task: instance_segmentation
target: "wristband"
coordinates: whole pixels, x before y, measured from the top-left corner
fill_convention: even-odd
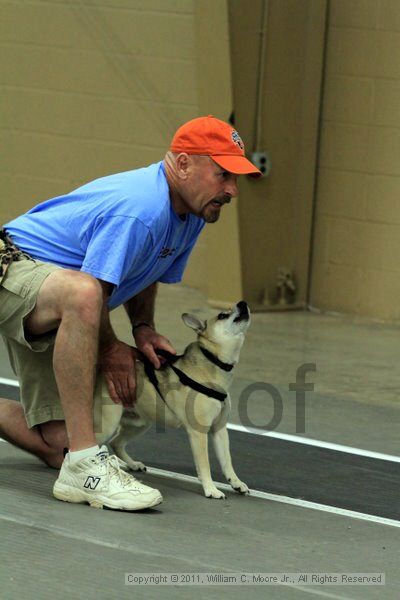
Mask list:
[[[135,329],[136,329],[142,326],[145,326],[150,328],[153,329],[153,328],[149,323],[145,322],[140,322],[137,324],[132,326],[132,333],[134,334]]]

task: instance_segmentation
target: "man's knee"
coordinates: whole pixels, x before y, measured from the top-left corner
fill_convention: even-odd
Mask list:
[[[64,286],[64,291],[63,304],[64,312],[68,311],[73,312],[81,319],[86,320],[90,320],[99,316],[103,305],[103,294],[101,285],[97,279],[88,274],[70,271],[65,279]]]
[[[64,448],[68,447],[68,440],[65,422],[60,420],[55,421],[50,421],[46,423],[43,423],[37,426],[44,441],[48,445],[50,450],[62,453]]]
[[[49,275],[43,283],[39,291],[35,308],[25,320],[24,326],[27,332],[34,335],[40,335],[59,327],[61,321],[68,316],[72,317],[75,321],[86,321],[98,327],[103,301],[102,287],[98,280],[88,274],[70,270],[59,269]]]

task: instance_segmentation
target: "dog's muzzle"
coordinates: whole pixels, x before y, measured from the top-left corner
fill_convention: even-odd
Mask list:
[[[236,307],[239,311],[239,315],[234,319],[234,322],[238,322],[244,320],[248,320],[250,316],[249,308],[246,302],[244,301],[239,301],[241,302],[237,303]]]

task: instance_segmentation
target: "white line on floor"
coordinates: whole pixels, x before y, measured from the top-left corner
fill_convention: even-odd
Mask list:
[[[251,489],[250,492],[250,497],[262,499],[314,510],[325,512],[356,519],[400,528],[400,521],[390,519],[373,515],[362,513],[340,508],[335,506],[316,503],[309,501],[269,493]],[[170,479],[174,479],[180,481],[199,484],[198,478],[188,475],[155,468],[148,467],[147,472],[153,475]],[[221,482],[215,482],[218,487],[223,490],[232,492],[231,486]],[[0,437],[0,442],[7,442]]]
[[[335,506],[321,504],[299,499],[273,494],[252,489],[249,496],[304,508],[311,509],[357,519],[400,528],[400,521],[385,518],[340,508]],[[147,472],[156,476],[179,480],[184,482],[199,483],[196,477],[164,470],[153,468],[148,468]],[[215,482],[217,487],[225,491],[232,491],[231,485],[219,482]]]
[[[0,377],[0,384],[7,385],[14,387],[19,387],[19,385],[18,381],[10,379],[8,379]]]
[[[231,423],[227,423],[227,428],[231,430],[260,436],[269,437],[302,444],[328,449],[361,456],[400,463],[400,456],[391,455],[347,446],[304,437],[281,433],[273,431],[266,431],[261,429],[249,428],[239,425]]]
[[[278,432],[246,427],[228,422],[227,428],[231,430],[249,434],[273,438],[316,447],[337,451],[360,456],[393,462],[400,463],[400,456],[398,456],[361,449],[349,446],[327,442],[320,440],[287,434]],[[19,387],[18,381],[10,379],[0,378],[0,384],[13,386],[14,387]]]

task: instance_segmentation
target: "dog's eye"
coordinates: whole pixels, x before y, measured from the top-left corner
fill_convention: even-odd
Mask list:
[[[231,315],[228,313],[219,313],[217,319],[218,317],[218,320],[226,319]]]

